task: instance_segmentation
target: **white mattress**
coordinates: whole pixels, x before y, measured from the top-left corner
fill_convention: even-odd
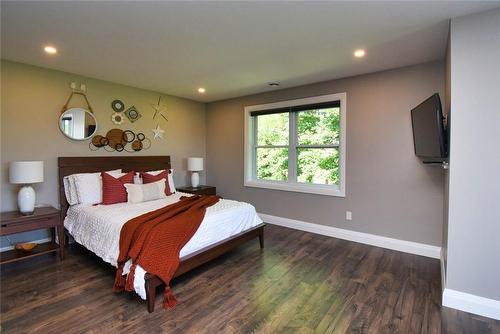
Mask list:
[[[77,242],[85,247],[107,262],[116,267],[119,253],[119,237],[122,226],[129,220],[140,215],[163,207],[178,201],[181,196],[190,196],[190,194],[178,192],[164,199],[134,204],[122,203],[111,205],[74,205],[69,208],[64,222],[64,226]],[[262,223],[253,206],[247,203],[221,199],[218,203],[208,208],[205,216],[199,228],[192,238],[182,249],[180,253],[181,259],[201,249],[249,229]],[[144,270],[137,265],[134,281],[135,290],[142,298],[146,299],[144,287]],[[128,273],[129,263],[124,267],[124,273]]]

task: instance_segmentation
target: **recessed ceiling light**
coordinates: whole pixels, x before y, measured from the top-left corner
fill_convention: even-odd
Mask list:
[[[359,49],[354,52],[354,56],[358,58],[361,58],[365,56],[365,50],[361,49]]]
[[[45,46],[44,49],[45,52],[49,54],[55,54],[57,53],[57,49],[55,47],[51,46]]]
[[[199,89],[198,87],[198,92],[201,93],[205,93],[206,91],[206,89],[202,87],[200,87]]]
[[[281,84],[278,82],[269,82],[268,85],[271,86],[278,86]]]

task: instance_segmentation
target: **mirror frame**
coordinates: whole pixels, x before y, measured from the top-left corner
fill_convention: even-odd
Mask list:
[[[62,112],[59,118],[58,125],[59,129],[63,135],[67,138],[71,140],[78,141],[83,141],[91,139],[91,138],[97,134],[98,126],[97,118],[95,116],[92,112],[84,108],[80,107],[73,107],[67,109]],[[85,137],[81,139],[77,138],[73,138],[66,134],[63,130],[61,126],[61,122],[64,115],[67,111],[72,110],[72,109],[76,109],[81,110],[85,112],[92,116],[92,117],[95,121],[95,129],[92,135]]]

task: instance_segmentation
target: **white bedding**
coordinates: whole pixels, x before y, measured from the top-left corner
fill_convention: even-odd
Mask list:
[[[64,222],[64,226],[77,242],[85,247],[107,262],[116,267],[119,253],[119,239],[121,228],[128,220],[140,215],[160,208],[178,201],[181,196],[190,196],[190,194],[178,192],[166,198],[153,201],[134,204],[124,203],[109,205],[74,205],[69,208]],[[253,206],[247,203],[221,199],[218,203],[208,208],[205,216],[199,228],[192,238],[182,249],[180,253],[181,259],[201,249],[249,229],[262,223]],[[146,299],[144,283],[144,270],[137,265],[134,281],[135,290],[142,298]],[[128,272],[129,264],[124,267],[124,273]]]

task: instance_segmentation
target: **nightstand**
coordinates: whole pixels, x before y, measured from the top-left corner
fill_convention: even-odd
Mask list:
[[[195,188],[191,187],[179,187],[175,189],[178,190],[178,191],[188,193],[202,195],[216,195],[216,187],[212,186],[201,185]]]
[[[37,207],[32,215],[24,216],[18,211],[5,212],[1,213],[1,222],[0,235],[3,236],[17,233],[49,228],[54,229],[52,241],[39,244],[30,252],[25,252],[13,249],[14,250],[5,251],[0,253],[0,264],[16,261],[40,255],[58,251],[61,261],[64,256],[64,227],[60,215],[60,210],[50,207]],[[55,243],[55,235],[56,231],[58,236],[59,244]]]

